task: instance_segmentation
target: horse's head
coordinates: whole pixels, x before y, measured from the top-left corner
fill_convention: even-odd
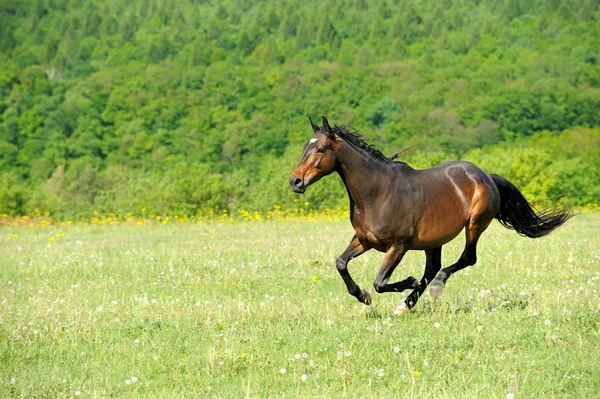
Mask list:
[[[335,135],[328,123],[327,119],[323,116],[323,125],[321,128],[309,118],[314,132],[313,136],[304,146],[303,152],[299,162],[289,179],[290,186],[295,193],[304,193],[307,187],[311,184],[316,182],[324,176],[331,174],[335,169],[337,165],[337,159],[333,147],[335,140]]]

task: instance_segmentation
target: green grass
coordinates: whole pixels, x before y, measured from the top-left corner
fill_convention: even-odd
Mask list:
[[[478,264],[451,277],[443,295],[436,300],[426,295],[411,314],[393,319],[392,311],[407,293],[376,295],[370,287],[383,256],[373,250],[348,264],[356,283],[374,293],[374,304],[367,308],[348,295],[334,264],[353,234],[349,222],[283,222],[46,228],[5,228],[0,231],[0,397],[148,397],[411,398],[505,398],[510,392],[517,398],[596,398],[600,389],[600,300],[600,270],[599,213],[583,213],[551,236],[535,240],[523,238],[494,222],[480,240]],[[395,272],[394,279],[422,275],[424,254],[411,251]],[[462,249],[462,236],[443,249],[443,264],[453,263]]]

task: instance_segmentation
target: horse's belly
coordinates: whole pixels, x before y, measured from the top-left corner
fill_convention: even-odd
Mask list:
[[[430,234],[420,234],[417,239],[413,244],[411,249],[421,250],[435,248],[443,245],[454,239],[464,229],[462,227],[456,230],[447,232],[433,232]]]
[[[445,214],[443,217],[438,218],[434,217],[425,218],[420,221],[416,231],[417,231],[416,238],[412,245],[413,249],[424,249],[435,248],[445,244],[452,240],[464,229],[465,223],[464,219],[455,214]]]

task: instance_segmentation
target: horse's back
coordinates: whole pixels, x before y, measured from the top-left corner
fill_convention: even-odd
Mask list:
[[[418,218],[419,241],[423,243],[430,243],[441,244],[455,237],[469,221],[480,214],[484,214],[486,219],[491,219],[497,213],[499,197],[496,187],[489,175],[476,165],[466,161],[448,161],[425,170],[417,171],[414,175],[414,180],[421,191],[425,193],[423,211]],[[437,238],[430,237],[430,233]]]
[[[467,185],[476,184],[474,185],[485,184],[488,189],[497,193],[497,189],[490,176],[486,172],[476,165],[467,161],[458,160],[456,161],[448,161],[437,165],[429,169],[426,169],[421,172],[429,173],[440,176],[441,179],[451,178],[455,184],[463,183]]]

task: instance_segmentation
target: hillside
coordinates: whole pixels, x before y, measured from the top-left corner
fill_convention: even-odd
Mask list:
[[[415,167],[426,167],[441,161],[459,158],[475,161],[486,170],[509,178],[532,199],[551,197],[575,206],[600,201],[600,12],[597,0],[368,1],[364,0],[292,1],[199,0],[149,1],[0,0],[0,213],[27,214],[37,209],[60,218],[85,216],[94,212],[177,214],[193,215],[214,209],[269,211],[274,205],[295,206],[286,180],[311,132],[308,117],[327,116],[332,123],[352,125],[374,139],[387,155],[412,146],[403,159]],[[339,179],[332,178],[310,188],[303,200],[320,209],[347,204]]]

